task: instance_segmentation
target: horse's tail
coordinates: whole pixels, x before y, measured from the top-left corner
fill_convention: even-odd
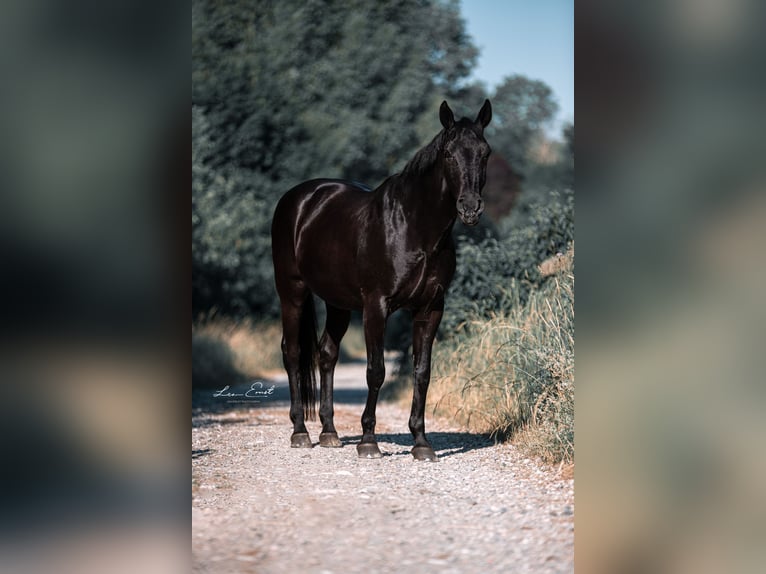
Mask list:
[[[299,362],[299,384],[301,400],[305,419],[314,421],[316,417],[316,374],[318,349],[316,315],[313,294],[309,293],[301,312],[299,332],[299,347],[300,351]]]

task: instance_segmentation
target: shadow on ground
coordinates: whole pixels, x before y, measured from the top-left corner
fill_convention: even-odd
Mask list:
[[[215,386],[214,379],[205,386],[194,386],[192,390],[192,404],[193,426],[205,426],[197,419],[204,415],[217,415],[229,413],[240,413],[244,415],[265,407],[289,406],[290,397],[289,388],[286,377],[267,378],[263,377],[248,379],[241,375],[234,383]],[[367,390],[365,380],[365,369],[366,361],[359,359],[351,359],[339,364],[336,373],[336,382],[333,394],[335,405],[364,405],[367,397]],[[391,362],[386,366],[389,372],[393,371],[393,366]],[[353,366],[355,370],[349,375],[348,366]]]
[[[250,384],[229,387],[224,393],[220,393],[221,389],[193,389],[192,394],[192,409],[202,409],[212,412],[219,412],[229,410],[247,410],[255,408],[289,405],[290,399],[289,390],[286,384],[274,384],[274,391],[268,395],[254,396],[226,396],[225,393],[235,393],[245,395],[250,388]],[[365,405],[368,389],[335,389],[333,394],[334,404]],[[272,383],[264,381],[266,391]]]
[[[248,416],[264,408],[275,407],[289,407],[290,401],[289,387],[286,381],[261,378],[229,386],[223,385],[219,388],[193,388],[192,393],[192,427],[196,428],[215,424],[230,424],[246,421]],[[364,405],[367,397],[367,388],[336,388],[334,388],[334,405]],[[208,415],[224,415],[226,414],[241,415],[240,417],[212,421]]]
[[[428,432],[427,436],[439,458],[443,458],[476,450],[492,447],[496,443],[487,435],[475,434],[467,432],[438,432]],[[414,443],[412,435],[407,433],[380,433],[375,435],[379,443],[391,443],[407,448],[396,452],[385,452],[385,445],[381,447],[384,456],[400,455],[404,454],[411,456],[410,451]],[[355,446],[361,441],[362,435],[340,437],[344,446]]]
[[[207,448],[205,449],[200,449],[192,450],[192,459],[200,458],[204,456],[206,456],[212,453],[212,449]]]
[[[197,428],[211,425],[236,424],[249,422],[265,408],[274,407],[289,408],[290,395],[287,381],[283,377],[274,379],[260,378],[218,388],[194,388],[192,392],[192,427]],[[463,432],[428,432],[428,437],[440,458],[493,446],[496,442],[486,435]],[[358,405],[360,414],[367,397],[367,390],[364,381],[364,361],[350,363],[359,368],[352,371],[340,369],[336,373],[336,386],[334,390],[334,405]],[[377,435],[379,442],[392,444],[403,447],[395,452],[386,452],[385,445],[382,449],[384,456],[409,455],[414,442],[410,433],[382,433]],[[361,440],[361,435],[341,437],[342,444],[355,447]],[[209,453],[200,452],[196,456],[204,456]],[[392,365],[388,365],[389,372],[393,370]],[[224,419],[218,415],[227,415]]]

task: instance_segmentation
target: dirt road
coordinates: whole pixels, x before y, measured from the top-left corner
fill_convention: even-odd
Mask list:
[[[464,432],[450,422],[426,416],[427,432],[440,460],[436,463],[415,462],[409,452],[412,444],[407,424],[409,413],[395,404],[379,404],[377,416],[377,433],[383,459],[359,460],[355,447],[361,436],[360,419],[366,394],[364,364],[339,365],[336,375],[336,426],[344,446],[339,448],[290,449],[289,442],[291,431],[286,400],[289,396],[284,377],[229,389],[228,393],[249,393],[259,398],[213,396],[214,391],[194,391],[192,440],[192,511],[194,573],[406,573],[411,572],[466,573],[483,572],[556,573],[573,571],[573,481],[523,456],[510,445],[496,445],[485,437]],[[317,444],[320,422],[307,423],[313,441]]]

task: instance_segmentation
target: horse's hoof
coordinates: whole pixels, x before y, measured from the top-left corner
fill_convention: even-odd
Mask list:
[[[357,450],[359,458],[365,458],[369,459],[376,458],[381,458],[382,455],[378,447],[377,443],[361,443],[357,445]]]
[[[434,462],[438,461],[438,457],[436,456],[435,452],[432,447],[426,446],[414,446],[411,452],[415,460],[424,461],[430,461]]]
[[[332,447],[337,448],[343,446],[339,438],[337,433],[333,432],[326,433],[321,433],[319,436],[319,442],[320,446],[325,447]]]
[[[291,437],[291,448],[312,448],[313,444],[308,433],[293,433]]]

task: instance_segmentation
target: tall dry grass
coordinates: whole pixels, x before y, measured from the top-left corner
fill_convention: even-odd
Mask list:
[[[281,342],[281,325],[275,322],[265,323],[254,323],[250,321],[237,321],[226,318],[211,318],[192,326],[192,344],[193,386],[215,387],[240,382],[245,379],[257,378],[282,369]]]
[[[548,462],[572,462],[574,455],[574,300],[573,246],[566,254],[553,258],[541,265],[541,272],[549,278],[531,293],[525,304],[512,306],[510,310],[489,320],[470,321],[462,325],[458,333],[449,339],[437,342],[434,348],[432,380],[428,396],[428,406],[435,414],[455,418],[470,430],[510,439],[530,455],[539,457]],[[512,283],[507,289],[512,294],[515,288]],[[412,393],[402,392],[408,398]]]

